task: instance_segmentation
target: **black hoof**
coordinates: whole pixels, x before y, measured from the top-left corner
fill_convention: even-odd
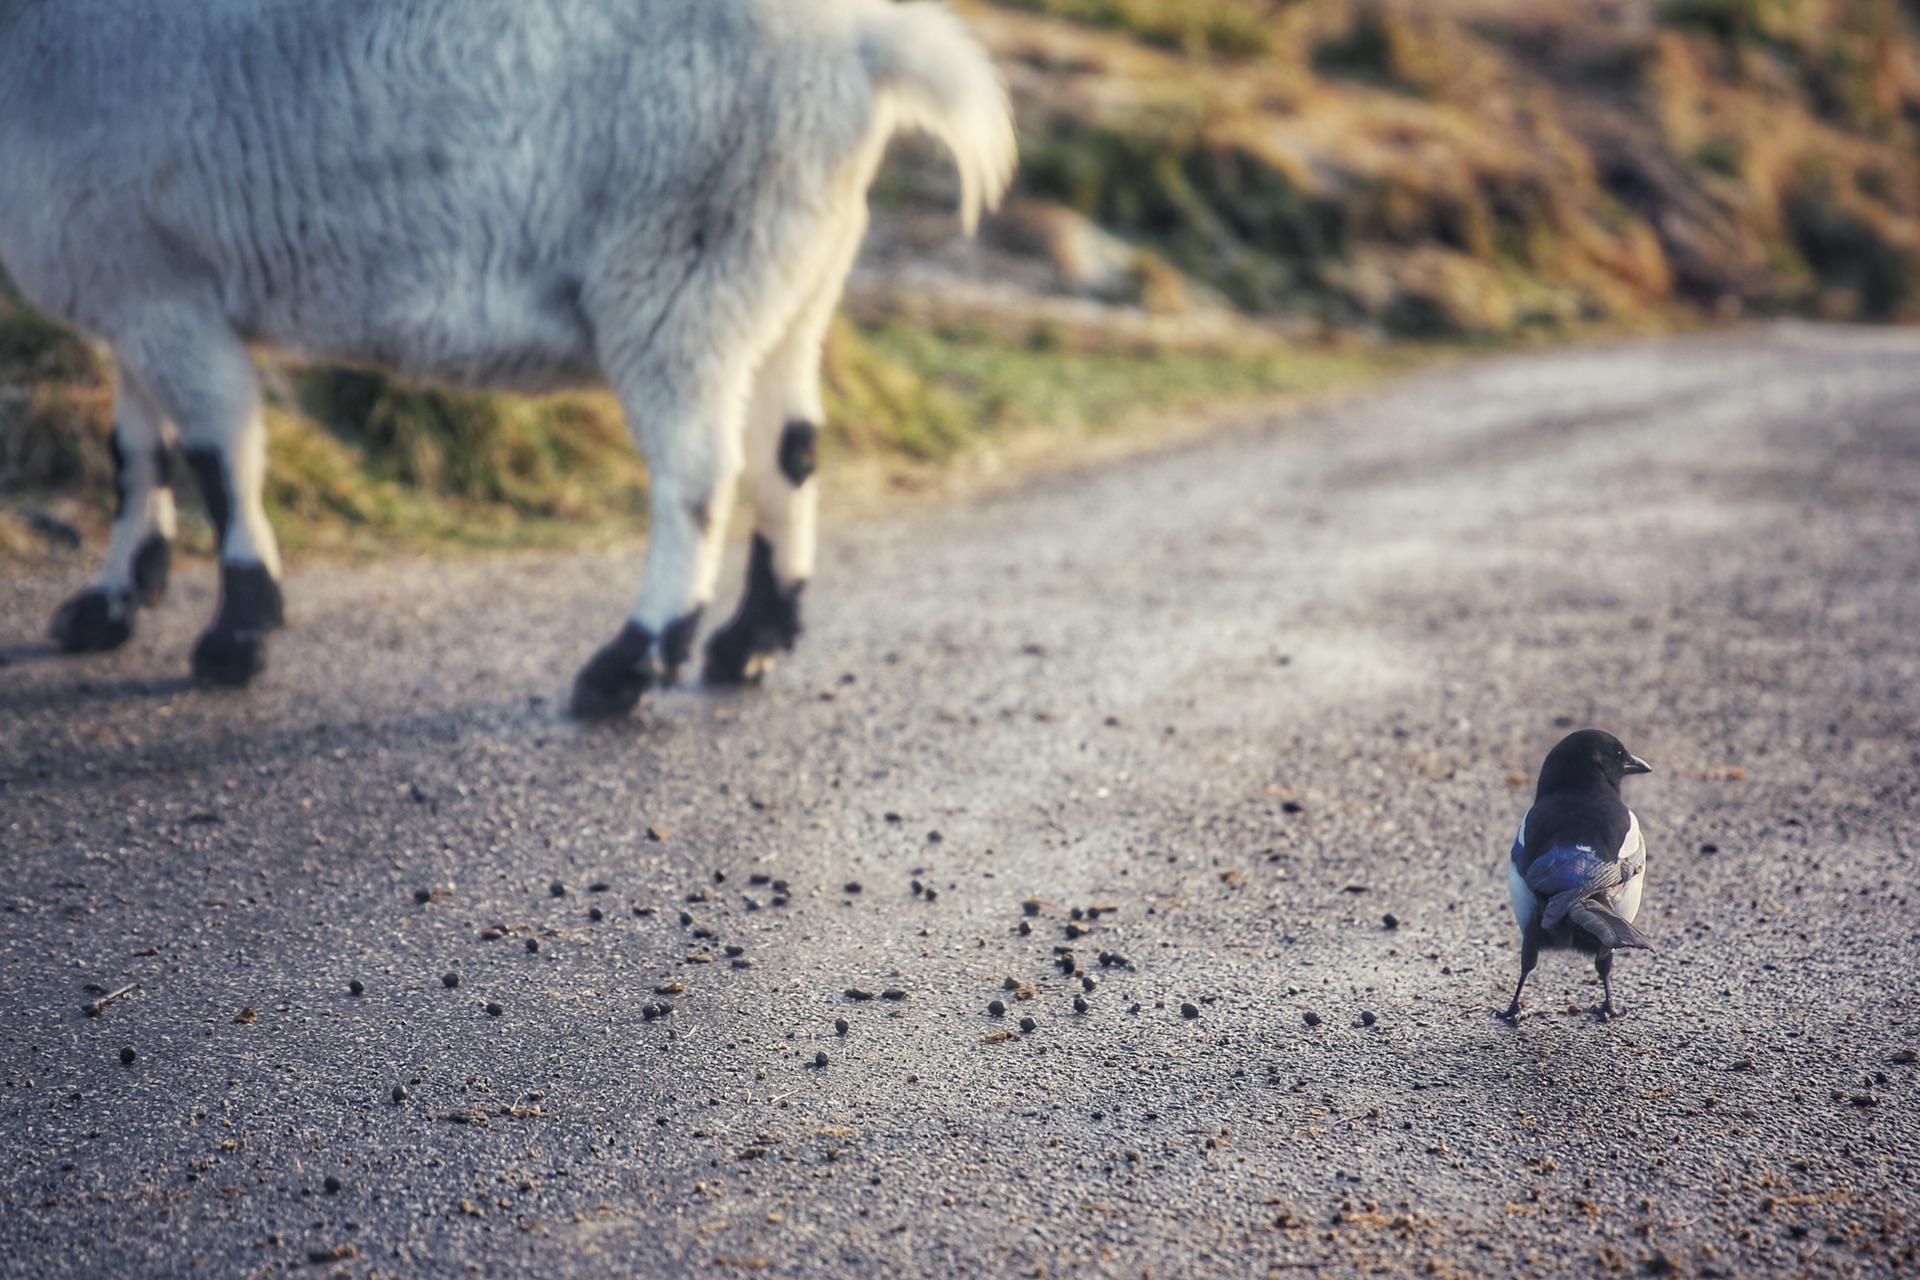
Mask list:
[[[265,666],[265,633],[258,631],[224,631],[217,626],[200,637],[192,656],[192,671],[196,678],[221,686],[236,687],[247,685]]]
[[[266,633],[283,625],[284,605],[280,587],[263,565],[222,565],[221,608],[215,622],[196,644],[192,660],[193,675],[211,683],[228,686],[243,686],[264,669]]]
[[[105,590],[97,587],[88,589],[71,598],[58,608],[50,625],[49,634],[63,652],[71,654],[109,651],[125,644],[132,634],[132,609],[130,604],[122,609],[120,617],[114,618],[111,598]]]
[[[658,677],[652,633],[630,621],[615,639],[598,651],[576,676],[571,701],[572,716],[584,720],[601,720],[621,718],[629,714]]]
[[[773,666],[775,653],[791,650],[801,631],[799,602],[804,583],[798,583],[783,593],[772,571],[772,547],[762,536],[755,535],[749,564],[747,590],[736,616],[709,640],[702,678],[710,685],[757,684]]]
[[[570,706],[573,717],[584,720],[618,719],[629,715],[649,688],[673,684],[686,657],[701,613],[697,609],[670,625],[658,639],[650,630],[629,621],[615,639],[600,649],[576,677]]]
[[[170,573],[171,549],[169,541],[158,534],[153,534],[143,541],[136,554],[133,570],[133,601],[140,607],[152,607],[158,605],[164,597]]]

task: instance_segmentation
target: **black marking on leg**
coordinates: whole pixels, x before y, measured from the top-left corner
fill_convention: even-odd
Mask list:
[[[109,441],[114,474],[115,500],[114,518],[116,522],[124,516],[131,500],[130,489],[130,479],[127,474],[127,459],[116,433]]]
[[[698,608],[668,626],[658,639],[649,629],[629,621],[615,639],[600,649],[576,677],[571,704],[572,715],[583,720],[619,719],[630,713],[651,686],[671,684],[687,654],[701,614]]]
[[[159,604],[164,597],[170,573],[171,549],[169,541],[159,533],[152,533],[142,542],[136,553],[133,566],[132,603],[141,607],[151,607]]]
[[[704,675],[706,683],[720,685],[757,683],[771,665],[769,658],[778,651],[790,651],[801,632],[799,605],[805,582],[797,583],[783,593],[773,571],[773,547],[762,535],[754,535],[747,578],[747,589],[735,617],[709,640]]]
[[[701,607],[696,608],[670,624],[661,636],[660,645],[662,684],[671,685],[677,681],[680,669],[689,655],[703,611]]]
[[[817,443],[818,429],[813,423],[795,419],[785,425],[778,447],[778,461],[781,470],[796,488],[802,485],[814,474],[817,463]]]
[[[108,651],[123,645],[132,635],[132,607],[123,605],[116,618],[112,596],[104,588],[94,587],[78,593],[58,608],[50,624],[49,634],[63,652],[70,654]]]
[[[221,609],[214,623],[196,644],[191,665],[196,677],[218,684],[236,686],[247,684],[264,666],[266,634],[283,624],[284,608],[280,586],[262,564],[222,564]]]
[[[224,546],[233,508],[232,495],[221,450],[207,447],[192,447],[184,451],[188,465],[195,475],[207,513],[215,528],[216,536],[216,547]]]

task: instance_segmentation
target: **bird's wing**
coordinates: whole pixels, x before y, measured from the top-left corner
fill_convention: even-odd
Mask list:
[[[1547,899],[1540,926],[1550,930],[1566,916],[1575,903],[1615,888],[1626,878],[1626,867],[1617,859],[1605,858],[1589,845],[1565,843],[1554,845],[1535,859],[1525,872],[1526,883],[1536,896]]]

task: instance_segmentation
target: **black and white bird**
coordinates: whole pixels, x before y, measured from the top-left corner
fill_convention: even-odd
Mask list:
[[[1554,747],[1542,765],[1533,805],[1523,818],[1510,853],[1509,882],[1512,906],[1522,937],[1520,978],[1504,1019],[1516,1020],[1521,1007],[1520,992],[1542,949],[1573,949],[1593,955],[1605,995],[1602,1016],[1616,1016],[1609,984],[1615,949],[1652,947],[1649,938],[1632,924],[1640,910],[1646,878],[1646,845],[1637,819],[1621,797],[1622,778],[1652,770],[1610,733],[1586,728],[1569,735]]]

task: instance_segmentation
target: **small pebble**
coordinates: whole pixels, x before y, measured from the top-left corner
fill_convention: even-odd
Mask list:
[[[602,910],[597,907],[589,909],[588,915],[589,919],[594,922],[600,922],[604,918]]]
[[[882,992],[882,998],[892,1001],[905,1001],[908,997],[908,992],[903,989],[895,988],[889,988]]]
[[[525,943],[526,949],[529,953],[537,953],[540,949],[540,945],[538,939],[534,938],[528,938]]]
[[[1383,924],[1386,929],[1390,930],[1397,929],[1400,922],[1396,915],[1388,913],[1383,916]]]
[[[1142,1011],[1142,1005],[1136,1001],[1129,1007],[1129,1014],[1137,1015]]]
[[[1317,1027],[1321,1022],[1321,1016],[1316,1012],[1310,1010],[1303,1013],[1303,1020],[1308,1027]]]
[[[1082,975],[1081,984],[1084,991],[1090,993],[1095,990],[1097,984],[1094,978],[1089,975]]]
[[[450,972],[443,975],[442,980],[443,986],[449,989],[453,989],[458,987],[460,982],[459,974]]]
[[[1181,1015],[1185,1018],[1190,1019],[1195,1019],[1199,1017],[1201,1012],[1197,1005],[1190,1002],[1183,1002],[1180,1008]]]
[[[714,883],[719,884],[724,883],[727,878],[727,873],[723,870],[716,869],[713,874]]]
[[[343,1184],[337,1176],[329,1175],[324,1179],[323,1187],[328,1195],[338,1194],[342,1190]]]
[[[850,1024],[846,1018],[837,1018],[834,1025],[837,1034],[844,1036],[850,1031]]]
[[[119,1054],[119,1058],[122,1063],[126,1065],[130,1065],[136,1060],[137,1056],[136,1051],[130,1047],[123,1047]]]
[[[1019,924],[1018,931],[1022,936],[1030,935],[1032,931],[1031,924],[1027,921],[1023,919]]]
[[[1363,1026],[1368,1027],[1372,1027],[1377,1021],[1376,1015],[1370,1011],[1363,1011],[1360,1015],[1360,1019]]]
[[[848,998],[858,1001],[864,1001],[874,999],[874,993],[870,990],[858,987],[850,987],[844,992]]]
[[[1090,1007],[1084,996],[1076,996],[1072,1005],[1077,1013],[1086,1013]]]
[[[815,1056],[815,1066],[823,1068],[828,1065],[829,1059],[825,1051],[818,1051]]]
[[[348,987],[350,994],[357,996],[363,995],[365,991],[364,983],[358,979],[354,979],[349,982]]]
[[[505,1009],[499,1002],[491,1001],[485,1005],[485,1012],[492,1017],[499,1017],[503,1015]]]
[[[413,897],[416,903],[425,904],[431,901],[432,894],[430,890],[422,888],[415,890]]]
[[[1032,1033],[1036,1028],[1037,1024],[1034,1018],[1030,1016],[1023,1016],[1020,1021],[1020,1027],[1023,1032]]]
[[[924,900],[930,903],[936,900],[938,896],[937,891],[930,887],[926,891]]]
[[[1025,915],[1031,917],[1035,917],[1039,915],[1041,910],[1041,903],[1035,899],[1027,899],[1022,904],[1022,909]]]
[[[1003,1016],[1006,1011],[1006,1006],[1003,1001],[994,998],[989,1004],[987,1008],[990,1015],[996,1017]]]
[[[653,906],[648,905],[646,906],[635,906],[632,914],[636,917],[650,917],[657,914],[657,908]]]
[[[588,892],[597,894],[609,891],[611,887],[609,883],[602,881],[592,883],[588,887]]]
[[[857,882],[847,882],[844,886],[844,891],[849,895],[862,893],[863,889],[862,883]]]
[[[555,898],[564,897],[567,891],[563,883],[559,881],[553,881],[549,888],[550,895]]]
[[[748,884],[753,885],[765,885],[771,883],[771,877],[765,873],[750,873]]]
[[[732,968],[736,970],[744,970],[753,968],[756,964],[751,958],[743,956],[732,958],[731,963]]]
[[[690,913],[683,910],[679,914],[679,921],[682,926],[687,927],[692,925],[694,921]]]
[[[743,946],[736,944],[728,944],[723,949],[725,954],[730,957],[737,957],[743,955],[745,950]]]
[[[1708,842],[1700,844],[1699,852],[1704,855],[1711,855],[1719,852],[1719,847],[1716,843]]]
[[[1070,939],[1076,939],[1085,935],[1088,931],[1079,924],[1070,922],[1066,925],[1065,932],[1066,937]]]
[[[408,1091],[401,1085],[397,1084],[393,1086],[390,1096],[392,1100],[396,1105],[405,1102],[408,1096]]]

